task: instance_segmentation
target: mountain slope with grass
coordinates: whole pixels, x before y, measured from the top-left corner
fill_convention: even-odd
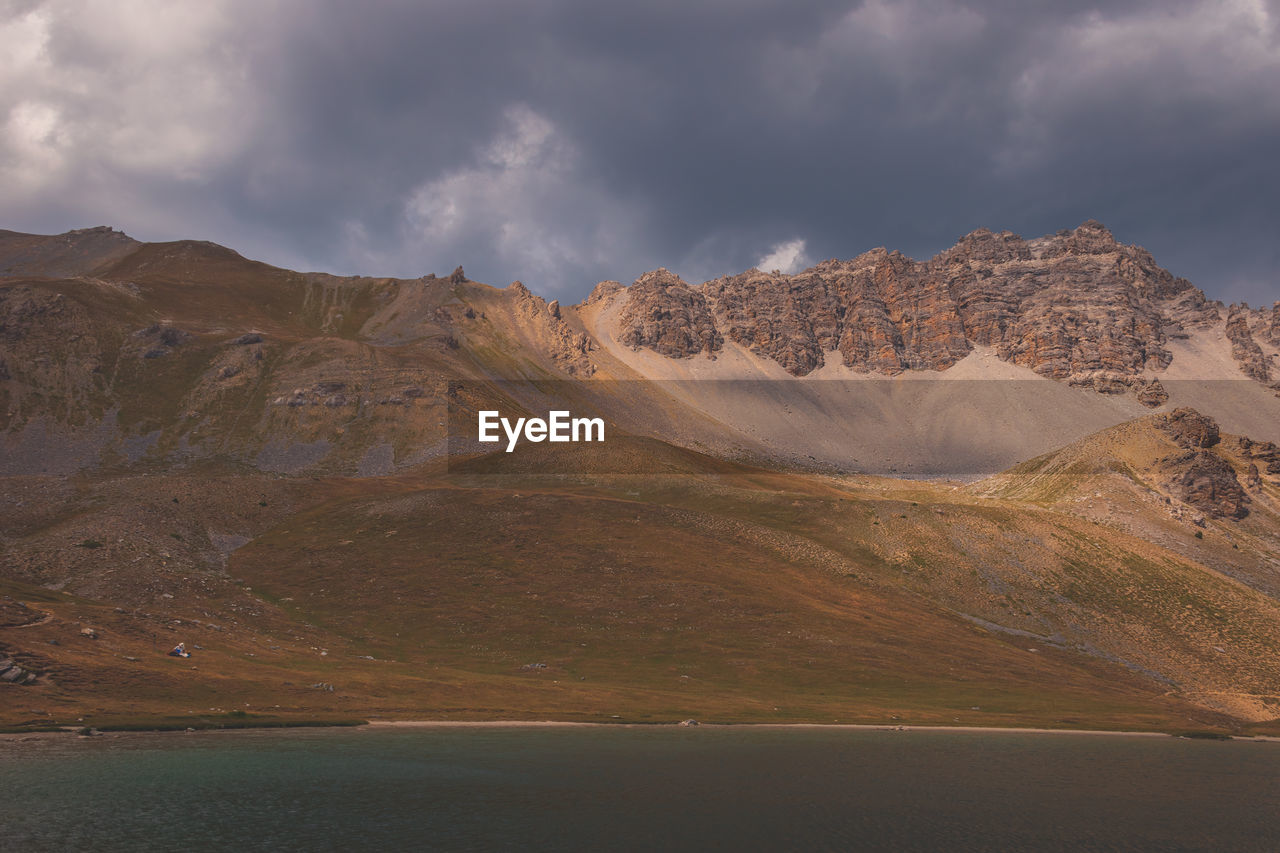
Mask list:
[[[979,288],[945,321],[952,280],[888,255],[820,267],[806,280],[750,276],[691,288],[670,274],[649,276],[635,290],[605,285],[580,307],[549,303],[517,283],[501,290],[467,280],[463,271],[413,280],[295,274],[195,241],[147,245],[99,228],[52,237],[0,233],[0,727],[251,725],[376,718],[867,723],[1280,732],[1280,455],[1267,432],[1272,389],[1240,372],[1219,308],[1091,227],[1027,247],[1003,236],[972,242],[947,268]],[[1109,290],[1145,288],[1140,317],[1163,324],[1148,343],[1164,355],[1114,385],[1074,372],[1040,372],[964,324],[985,315],[974,293],[1026,292],[1001,312],[1035,309],[1022,331],[1052,327],[1052,278],[1100,276]],[[899,372],[847,370],[835,357],[792,371],[777,359],[812,357],[805,334],[788,329],[802,307],[818,325],[845,300],[861,293],[863,314],[845,314],[835,338],[863,355],[873,329],[912,328]],[[524,443],[511,453],[475,441],[475,414],[543,415],[551,407],[601,416],[607,424],[604,444],[569,446]],[[764,306],[793,283],[808,295],[745,338],[746,305]],[[1234,339],[1269,335],[1264,316],[1235,309]],[[907,323],[902,294],[934,294]],[[1078,326],[1074,353],[1103,325]],[[742,302],[739,290],[761,291],[761,302]]]

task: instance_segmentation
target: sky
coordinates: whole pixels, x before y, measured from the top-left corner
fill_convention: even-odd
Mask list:
[[[470,278],[503,287],[516,278],[547,298],[577,301],[600,279],[624,281],[662,265],[693,282],[758,266],[786,271],[884,246],[923,260],[980,226],[1034,237],[1097,219],[1218,299],[1268,305],[1280,298],[1280,0],[1073,3],[1030,0],[865,0],[720,0],[429,2],[317,0],[0,0],[0,228],[46,234],[107,223],[141,240],[209,239],[279,266],[339,273],[412,277],[464,267]]]

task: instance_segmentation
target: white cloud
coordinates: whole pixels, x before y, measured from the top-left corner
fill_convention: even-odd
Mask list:
[[[475,150],[472,164],[424,182],[411,193],[405,205],[406,251],[442,269],[465,259],[458,253],[479,250],[495,256],[493,266],[518,270],[531,286],[553,293],[584,286],[580,278],[593,269],[610,264],[627,251],[627,243],[636,232],[636,213],[595,185],[581,171],[577,148],[551,121],[523,103],[505,110],[503,131]]]
[[[806,254],[806,240],[797,238],[774,245],[768,254],[761,258],[755,265],[758,269],[768,272],[775,270],[785,274],[793,274],[800,271],[809,266],[810,262]]]
[[[887,86],[912,95],[910,117],[922,118],[921,113],[945,112],[956,105],[947,102],[945,89],[936,92],[938,58],[975,49],[987,28],[987,21],[981,12],[950,0],[865,0],[811,38],[797,43],[770,43],[763,48],[768,61],[759,66],[764,73],[759,86],[770,95],[771,105],[782,114],[800,117],[811,115],[814,109],[828,110],[832,96],[843,98],[867,85]]]
[[[257,96],[238,45],[253,23],[248,0],[205,0],[199,3],[175,3],[152,0],[62,0],[32,4],[20,12],[15,4],[0,5],[0,216],[17,218],[31,201],[58,198],[85,207],[127,209],[143,182],[201,184],[243,149],[259,120]]]
[[[1109,15],[1094,11],[1054,31],[1012,84],[1010,92],[1011,116],[1007,138],[996,158],[998,165],[1015,168],[1034,166],[1057,149],[1061,127],[1098,126],[1088,118],[1110,112],[1136,122],[1183,116],[1188,109],[1196,109],[1206,121],[1219,109],[1233,112],[1228,121],[1270,125],[1280,118],[1280,49],[1274,19],[1260,0],[1228,0],[1224,2],[1200,2],[1180,7],[1176,14],[1159,9]],[[1184,132],[1202,133],[1206,128],[1180,128]],[[1240,126],[1219,128],[1224,132],[1239,132]]]

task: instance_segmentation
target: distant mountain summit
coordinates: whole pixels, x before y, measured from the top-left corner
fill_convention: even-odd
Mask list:
[[[1222,304],[1209,301],[1193,284],[1159,267],[1145,249],[1120,244],[1103,224],[1091,220],[1076,228],[1028,241],[1010,232],[975,231],[927,262],[878,248],[847,261],[829,260],[794,275],[755,270],[691,286],[663,269],[640,277],[626,292],[626,303],[618,318],[620,342],[675,358],[717,354],[728,340],[773,361],[794,376],[807,376],[832,361],[858,372],[889,375],[915,370],[946,371],[979,347],[991,347],[999,359],[1049,377],[1112,391],[1118,386],[1142,389],[1175,359],[1169,343],[1220,325],[1243,372],[1260,382],[1272,381],[1280,336],[1280,302],[1268,312],[1233,306],[1224,318]]]
[[[143,244],[108,226],[99,226],[69,231],[61,235],[45,236],[0,230],[0,277],[23,276],[59,277],[80,275],[125,256]]]
[[[504,379],[575,388],[618,430],[724,456],[842,470],[989,474],[1155,408],[1193,406],[1221,420],[1225,430],[1280,441],[1280,403],[1274,393],[1280,347],[1280,303],[1266,311],[1220,304],[1156,264],[1146,250],[1120,244],[1101,223],[1093,222],[1034,240],[979,229],[927,262],[878,248],[850,260],[827,260],[793,276],[758,269],[693,285],[662,268],[642,275],[630,287],[604,281],[578,306],[548,302],[517,281],[502,290],[468,280],[463,270],[413,279],[343,277],[278,269],[207,241],[143,243],[105,226],[46,236],[0,231],[0,473],[57,473],[104,466],[219,459],[270,471],[376,475],[437,463],[447,452],[451,418],[483,406],[544,407],[548,399],[518,396]],[[885,387],[817,382],[880,378]],[[938,386],[900,384],[909,379],[940,380]],[[683,382],[724,379],[692,391]],[[951,379],[1002,382],[959,387]],[[982,449],[966,443],[986,435]]]

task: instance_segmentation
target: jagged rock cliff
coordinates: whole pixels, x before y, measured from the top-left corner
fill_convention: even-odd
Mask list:
[[[1160,485],[1174,497],[1211,517],[1240,519],[1248,515],[1250,498],[1246,488],[1257,490],[1263,485],[1263,469],[1269,479],[1280,473],[1280,452],[1272,442],[1256,442],[1246,437],[1233,436],[1229,442],[1223,442],[1218,423],[1214,419],[1190,408],[1179,408],[1167,414],[1154,416],[1153,424],[1171,438],[1180,450],[1160,458],[1156,463],[1155,472]],[[1237,471],[1238,466],[1245,472],[1245,485],[1241,484]]]
[[[691,286],[664,270],[642,276],[627,292],[627,302],[620,314],[620,341],[676,359],[716,350],[723,337],[777,362],[794,376],[808,375],[833,357],[854,370],[891,375],[915,369],[946,370],[978,346],[993,348],[999,358],[1049,377],[1110,391],[1147,388],[1143,375],[1166,368],[1172,360],[1169,341],[1222,322],[1220,307],[1189,282],[1162,269],[1144,249],[1118,243],[1106,227],[1091,220],[1074,229],[1029,241],[1009,232],[975,231],[935,258],[922,262],[880,248],[848,261],[826,261],[793,276],[756,270]],[[1247,313],[1233,313],[1227,327],[1235,356],[1248,376],[1268,381],[1267,355],[1254,343]],[[1275,311],[1269,321],[1255,320],[1269,340],[1280,333]],[[1159,405],[1163,388],[1145,394],[1144,403]],[[596,300],[616,291],[597,289]]]
[[[754,270],[694,285],[663,269],[642,276],[630,287],[603,281],[581,307],[548,302],[518,282],[501,289],[471,281],[460,266],[447,276],[400,279],[298,273],[251,261],[226,248],[203,242],[140,243],[105,227],[47,236],[0,233],[0,473],[61,473],[104,464],[225,459],[273,471],[388,472],[431,461],[445,452],[449,379],[614,379],[663,374],[659,358],[638,367],[625,359],[628,346],[669,358],[715,358],[698,376],[759,368],[740,359],[742,347],[800,377],[828,367],[881,375],[950,368],[979,348],[1055,379],[1109,393],[1132,393],[1143,406],[1162,408],[1179,389],[1155,378],[1172,357],[1211,336],[1211,357],[1228,365],[1233,351],[1248,375],[1270,382],[1280,336],[1280,305],[1262,312],[1235,305],[1229,311],[1157,266],[1144,250],[1118,244],[1106,229],[1093,222],[1036,241],[980,229],[928,262],[880,249],[789,275]],[[861,412],[832,403],[807,410],[812,421],[783,447],[761,450],[842,465],[854,457],[847,444],[827,437]],[[723,401],[697,442],[752,443],[775,428],[776,398],[757,404],[743,397]],[[641,432],[658,430],[645,403],[619,398],[610,403]],[[1080,419],[1094,429],[1109,421],[1096,412]],[[1276,433],[1255,429],[1250,434],[1274,440]],[[618,391],[601,382],[591,393]]]
[[[586,334],[573,328],[565,319],[558,300],[547,302],[541,297],[531,292],[522,282],[516,281],[507,289],[514,297],[516,310],[532,323],[540,339],[540,343],[555,364],[570,375],[579,378],[591,377],[595,369],[589,357],[592,347],[591,341]]]
[[[939,278],[929,276],[923,265],[897,253],[876,250],[846,262],[828,261],[794,276],[754,271],[709,282],[703,287],[717,322],[728,338],[775,360],[794,375],[804,375],[823,365],[827,353],[838,352],[845,366],[887,374],[921,368],[946,369],[968,353],[970,348],[951,296]]]
[[[1232,304],[1226,326],[1226,334],[1231,343],[1233,356],[1247,376],[1262,382],[1267,382],[1270,378],[1268,359],[1255,340],[1250,327],[1250,312],[1246,306]]]
[[[710,315],[705,296],[664,268],[642,275],[628,290],[628,300],[622,314],[623,342],[630,346],[648,348],[668,357],[680,357],[699,352],[714,353],[723,343]]]

